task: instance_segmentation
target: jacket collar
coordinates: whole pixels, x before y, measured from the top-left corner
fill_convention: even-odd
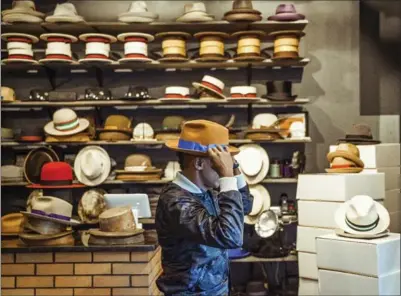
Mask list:
[[[182,173],[178,172],[176,175],[175,180],[174,178],[173,183],[177,185],[183,189],[193,194],[201,194],[203,193],[201,189],[195,184],[183,175]]]

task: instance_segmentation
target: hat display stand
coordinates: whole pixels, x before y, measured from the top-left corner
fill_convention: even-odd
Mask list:
[[[229,34],[221,32],[200,32],[193,35],[200,40],[199,56],[196,60],[198,62],[220,62],[225,61],[228,59],[225,54],[224,49],[224,39],[229,38]]]
[[[230,36],[238,38],[237,52],[234,58],[235,61],[261,61],[265,60],[265,57],[261,56],[261,38],[266,35],[263,31],[259,31],[253,30],[255,31],[242,31],[234,33]]]
[[[156,38],[162,38],[162,43],[163,57],[157,60],[160,62],[186,62],[189,60],[187,56],[187,52],[186,41],[191,35],[189,33],[181,32],[165,32],[161,33],[157,33]]]
[[[21,33],[6,33],[1,35],[2,39],[7,42],[7,47],[8,57],[2,60],[2,64],[17,63],[23,63],[38,64],[39,62],[35,60],[32,48],[32,44],[38,43],[39,39],[32,35]]]
[[[51,235],[46,235],[31,233],[20,233],[19,236],[20,240],[25,244],[29,246],[74,246],[75,242],[73,235],[73,231],[69,230],[71,231],[66,231],[59,233]]]
[[[78,39],[74,36],[65,34],[53,33],[48,34],[41,34],[40,39],[47,42],[47,47],[45,53],[45,58],[38,61],[41,63],[64,63],[77,64],[77,62],[73,60],[72,56],[71,47],[71,43],[75,43]]]
[[[124,57],[117,62],[121,63],[137,62],[148,63],[154,61],[148,57],[148,43],[154,40],[153,36],[148,34],[132,32],[133,33],[124,33],[117,36],[117,37],[120,42],[124,42]]]
[[[110,58],[110,45],[118,40],[113,36],[105,34],[93,33],[89,33],[87,34],[83,34],[79,36],[80,40],[86,43],[85,52],[85,57],[79,60],[79,63],[104,63],[111,64],[115,62]]]

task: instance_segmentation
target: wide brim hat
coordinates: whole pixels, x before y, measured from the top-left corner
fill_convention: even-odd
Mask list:
[[[261,182],[266,176],[269,170],[270,162],[269,157],[265,149],[259,145],[253,144],[248,144],[240,146],[239,151],[243,151],[250,148],[255,149],[258,151],[261,158],[261,167],[259,171],[253,176],[247,175],[243,171],[243,174],[248,184],[253,185]],[[240,155],[239,158],[237,157],[238,162],[241,164],[242,161]],[[250,163],[251,163],[251,160],[246,159],[245,162]]]
[[[118,19],[120,21],[118,22],[129,23],[151,23],[155,21],[157,19],[153,18],[141,16],[127,15],[120,15]]]
[[[20,232],[19,237],[24,244],[31,246],[47,246],[70,245],[74,245],[74,239],[73,234],[72,236],[73,231],[66,231],[61,233],[49,235],[45,235],[29,233],[21,233]]]
[[[338,150],[333,152],[328,153],[327,158],[327,160],[331,163],[334,158],[337,157],[342,157],[351,161],[357,165],[357,167],[362,168],[363,170],[364,165],[363,161],[357,156],[354,154],[347,151],[341,151]]]
[[[337,142],[340,143],[350,143],[356,145],[367,145],[380,144],[381,142],[382,141],[371,139],[369,139],[361,137],[359,138],[355,135],[346,138],[338,139]]]
[[[78,119],[79,123],[76,129],[68,131],[60,131],[55,128],[53,120],[45,125],[44,130],[46,133],[52,136],[65,136],[77,134],[82,132],[88,128],[90,124],[88,120],[84,118],[80,118]]]
[[[2,18],[3,17],[7,15],[19,14],[35,16],[43,19],[45,17],[45,13],[40,12],[32,9],[26,9],[22,7],[13,7],[15,8],[8,9],[1,11]]]
[[[117,237],[128,237],[133,236],[144,233],[144,230],[142,229],[136,229],[119,232],[108,232],[102,231],[99,229],[91,229],[87,232],[91,235],[108,238]]]
[[[364,233],[358,234],[351,234],[341,229],[336,228],[335,231],[336,235],[343,237],[355,239],[375,239],[387,236],[391,232],[388,230],[386,230],[380,233],[374,234],[362,234]]]
[[[64,225],[71,226],[81,225],[81,222],[77,220],[71,218],[70,220],[64,220],[52,217],[42,215],[30,212],[25,211],[21,211],[20,213],[29,218],[35,218],[37,219],[49,221]]]
[[[262,99],[263,98],[273,101],[293,101],[299,96],[297,95],[290,95],[287,93],[275,93],[273,94],[268,94],[262,95]]]
[[[283,22],[294,21],[303,20],[305,19],[305,15],[299,13],[293,12],[288,12],[284,13],[281,13],[269,16],[267,19],[273,21]]]
[[[249,190],[255,199],[255,195],[256,196],[262,200],[257,201],[261,203],[261,209],[257,215],[251,216],[249,214],[244,216],[244,223],[252,225],[256,224],[259,217],[259,214],[269,209],[271,205],[271,199],[270,195],[268,191],[264,186],[260,185],[256,185],[254,186],[250,186]],[[256,190],[258,193],[257,195],[255,192]],[[253,195],[252,193],[253,191],[254,193]]]
[[[25,13],[11,13],[2,17],[2,21],[8,23],[40,23],[44,22],[43,18],[34,15],[30,15]]]
[[[157,173],[161,173],[162,171],[162,169],[158,169],[154,167],[149,167],[142,170],[137,170],[139,171],[131,170],[133,171],[127,170],[116,170],[114,171],[118,174],[133,175],[145,175]]]
[[[378,223],[375,228],[367,231],[357,231],[348,226],[346,222],[346,213],[351,204],[352,200],[348,200],[340,205],[335,214],[335,221],[338,227],[339,228],[349,234],[364,235],[374,235],[379,234],[385,232],[388,228],[390,224],[390,216],[387,210],[383,205],[378,202],[374,201],[374,205],[376,209],[379,219]]]
[[[110,173],[111,169],[111,161],[109,156],[106,150],[101,147],[97,146],[87,146],[81,149],[75,159],[74,164],[74,169],[75,175],[78,181],[88,186],[94,186],[98,185],[102,183],[106,180]],[[91,150],[94,150],[100,153],[99,157],[101,157],[103,162],[101,175],[94,179],[90,179],[82,172],[80,159],[85,155],[83,154]]]
[[[30,151],[26,157],[24,161],[24,176],[26,180],[30,183],[37,183],[40,181],[41,167],[46,163],[50,162],[59,161],[59,158],[57,154],[53,149],[46,147],[39,147]],[[40,156],[40,159],[36,159],[37,156]],[[37,162],[40,160],[40,163]],[[30,168],[34,168],[33,170]]]
[[[45,19],[46,22],[53,23],[76,23],[85,22],[85,21],[83,17],[79,15],[53,15],[55,14],[48,16]]]

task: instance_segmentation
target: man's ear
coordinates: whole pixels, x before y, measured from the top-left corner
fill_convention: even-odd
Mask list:
[[[195,169],[199,171],[202,170],[203,170],[204,166],[204,159],[200,157],[196,157],[193,162]]]

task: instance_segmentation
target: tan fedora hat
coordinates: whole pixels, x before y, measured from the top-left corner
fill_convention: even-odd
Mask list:
[[[107,194],[105,190],[98,188],[96,189],[91,189],[85,192],[81,198],[78,205],[78,214],[80,218],[83,223],[95,224],[99,222],[99,215],[106,210],[106,202],[104,198],[104,194]]]
[[[106,118],[106,120],[104,124],[104,128],[98,129],[97,130],[99,134],[99,140],[110,141],[125,141],[130,139],[132,134],[132,119],[122,115],[111,115]]]
[[[3,18],[8,15],[12,15],[14,14],[23,15],[34,16],[43,20],[45,14],[36,10],[35,2],[31,0],[19,0],[15,1],[15,0],[12,3],[12,8],[10,9],[3,10],[1,13]],[[3,19],[3,21],[7,22],[7,21]],[[23,21],[22,19],[20,22]]]
[[[152,166],[151,158],[147,155],[143,154],[132,154],[127,157],[125,161],[124,170],[117,170],[115,171],[117,175],[116,178],[117,180],[134,181],[139,181],[156,180],[161,178],[162,170]]]
[[[1,236],[14,236],[19,234],[23,229],[24,220],[24,216],[20,213],[10,213],[12,214],[8,214],[1,217]]]
[[[360,158],[359,149],[354,145],[350,143],[340,143],[337,148],[336,151],[328,153],[327,158],[330,163],[330,168],[325,170],[330,173],[358,173],[362,171],[364,167],[364,163]]]
[[[239,149],[235,147],[229,146],[229,132],[227,128],[215,122],[204,120],[192,120],[184,123],[179,139],[166,141],[166,146],[172,150],[189,154],[201,156],[206,156],[209,149],[218,146],[218,145],[226,147],[231,154],[234,155],[238,153]]]
[[[189,3],[184,5],[184,14],[180,16],[180,17],[176,19],[176,22],[184,22],[189,23],[198,22],[209,22],[214,20],[214,16],[207,14],[206,8],[204,3],[202,2],[197,2],[193,3]]]

